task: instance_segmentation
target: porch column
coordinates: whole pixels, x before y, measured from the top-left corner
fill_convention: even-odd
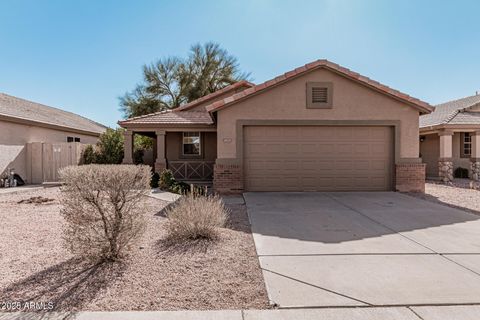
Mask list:
[[[480,179],[480,131],[476,131],[471,133],[471,145],[472,147],[471,152],[470,165],[471,179],[475,181],[479,181]]]
[[[124,133],[124,153],[123,164],[133,164],[133,132],[130,130],[125,130]]]
[[[166,169],[165,146],[165,140],[166,132],[162,130],[158,130],[154,133],[156,133],[156,146],[157,156],[155,162],[155,172],[161,173],[164,169]]]
[[[445,130],[439,132],[440,154],[438,162],[439,172],[439,176],[442,181],[446,183],[453,181],[453,170],[452,147],[452,141],[453,131]]]

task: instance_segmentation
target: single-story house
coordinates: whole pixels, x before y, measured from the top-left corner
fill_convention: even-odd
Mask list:
[[[119,125],[125,129],[125,154],[124,163],[132,163],[132,135],[137,134],[148,135],[155,138],[156,172],[169,167],[177,178],[188,181],[213,180],[213,188],[220,193],[240,193],[246,191],[368,191],[379,190],[424,191],[425,167],[419,156],[418,120],[419,114],[429,114],[432,109],[430,105],[326,60],[319,60],[298,68],[258,85],[242,81],[173,110],[165,111],[119,121]]]
[[[454,171],[458,168],[463,168],[469,170],[469,177],[474,180],[478,180],[480,171],[480,95],[476,95],[440,104],[434,107],[433,113],[422,115],[420,118],[420,153],[423,160],[426,164],[426,171],[427,177],[438,178],[446,182],[451,181],[454,177]]]
[[[31,175],[31,166],[42,166],[41,159],[36,159],[28,161],[27,146],[33,143],[40,143],[34,147],[41,147],[41,143],[50,143],[77,142],[88,144],[96,143],[100,134],[107,129],[103,125],[73,113],[26,100],[2,93],[0,93],[0,174],[4,173],[9,168],[13,168],[27,183],[34,182],[43,182],[40,176],[33,182]]]

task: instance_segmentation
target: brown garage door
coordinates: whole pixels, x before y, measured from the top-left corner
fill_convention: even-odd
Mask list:
[[[244,153],[245,187],[247,191],[324,191],[391,190],[392,186],[393,151],[393,131],[391,127],[343,126],[246,126],[244,130]]]

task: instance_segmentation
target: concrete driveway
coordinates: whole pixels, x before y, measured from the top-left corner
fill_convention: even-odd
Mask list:
[[[282,307],[398,306],[468,304],[480,304],[480,217],[463,211],[392,192],[357,192],[353,193],[244,193],[257,251],[271,301]]]

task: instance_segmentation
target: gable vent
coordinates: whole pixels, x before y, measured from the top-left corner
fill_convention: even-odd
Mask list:
[[[312,103],[327,103],[328,101],[328,88],[326,87],[312,87]]]
[[[306,82],[306,108],[333,108],[333,82]]]

